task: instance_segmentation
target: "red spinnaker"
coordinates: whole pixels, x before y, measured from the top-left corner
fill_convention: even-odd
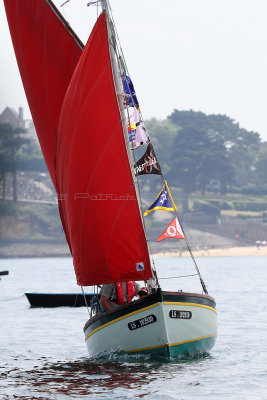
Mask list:
[[[55,171],[56,151],[56,140],[59,116],[63,100],[72,75],[82,52],[83,45],[69,27],[66,22],[56,9],[50,0],[4,0],[6,12],[14,48],[22,80],[29,105],[44,157],[53,182],[56,189]]]
[[[96,284],[130,280],[145,280],[151,277],[151,269],[147,246],[126,149],[120,114],[113,79],[105,13],[102,12],[92,32],[75,70],[63,103],[58,134],[56,174],[59,192],[61,193],[60,207],[66,234],[71,243],[75,269],[78,284],[85,286]]]

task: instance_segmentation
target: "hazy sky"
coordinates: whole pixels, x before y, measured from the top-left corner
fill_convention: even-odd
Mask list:
[[[113,14],[131,77],[134,83],[144,118],[148,119],[154,117],[162,119],[171,113],[173,109],[202,111],[208,114],[225,114],[238,122],[241,127],[258,132],[263,140],[267,140],[267,0],[111,0]],[[16,108],[24,106],[26,117],[30,116],[17,67],[4,11],[3,0],[0,0],[0,113],[7,105]],[[88,0],[72,0],[60,10],[82,40],[86,42],[96,17],[97,8],[93,6],[87,7]],[[65,0],[55,0],[56,5],[62,4]]]

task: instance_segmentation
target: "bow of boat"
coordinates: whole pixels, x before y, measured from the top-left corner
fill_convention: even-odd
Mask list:
[[[211,296],[204,294],[177,292],[163,292],[159,289],[156,293],[149,295],[144,299],[137,300],[119,307],[113,310],[98,314],[89,320],[84,326],[85,338],[89,353],[92,356],[106,352],[122,351],[126,353],[139,353],[155,355],[166,357],[194,356],[208,353],[214,345],[217,334],[217,316],[215,300]]]

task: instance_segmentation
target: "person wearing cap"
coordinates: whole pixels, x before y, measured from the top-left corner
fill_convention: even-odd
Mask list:
[[[148,293],[146,288],[144,287],[143,287],[139,290],[138,294],[139,298],[143,298],[143,297],[147,296]]]
[[[103,306],[104,311],[111,310],[119,306],[130,302],[134,296],[139,295],[140,289],[140,285],[132,280],[127,282],[119,282],[111,284],[103,284],[100,293],[100,301],[102,308]]]

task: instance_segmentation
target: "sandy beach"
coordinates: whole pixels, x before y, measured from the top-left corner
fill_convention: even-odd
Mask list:
[[[212,249],[193,251],[194,257],[231,257],[254,256],[267,256],[267,246],[245,246],[243,247],[235,247]],[[166,252],[156,253],[152,255],[155,257],[189,257],[190,255],[188,251],[182,252]]]

